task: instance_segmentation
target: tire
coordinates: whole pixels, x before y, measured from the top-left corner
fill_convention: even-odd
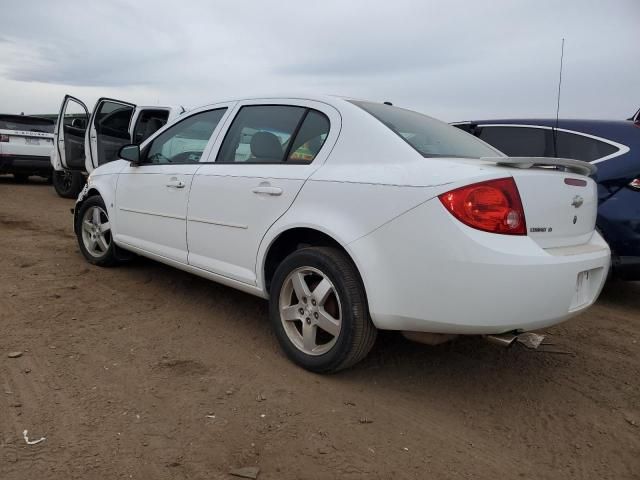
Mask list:
[[[316,373],[331,373],[353,366],[367,355],[375,342],[377,331],[370,319],[365,292],[359,274],[350,259],[342,252],[332,247],[306,247],[291,253],[277,268],[272,281],[269,310],[272,324],[281,347],[292,361],[303,368]]]
[[[112,238],[108,214],[104,202],[101,197],[96,195],[88,198],[81,204],[76,221],[75,230],[80,250],[87,261],[92,264],[103,267],[110,267],[119,264],[118,250]]]
[[[58,195],[64,198],[77,198],[85,183],[85,177],[79,172],[63,170],[64,171],[54,171],[52,179],[54,187]]]
[[[15,182],[18,183],[23,184],[28,182],[29,175],[28,174],[20,173],[22,174],[15,173],[13,174]]]

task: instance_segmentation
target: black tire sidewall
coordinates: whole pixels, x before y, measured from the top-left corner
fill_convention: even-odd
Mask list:
[[[84,186],[84,176],[78,172],[66,172],[54,171],[52,175],[52,182],[57,194],[64,198],[76,198]],[[62,180],[65,174],[71,176],[71,184],[67,187],[63,184]]]
[[[289,358],[297,364],[308,370],[320,373],[333,371],[339,368],[349,354],[354,336],[356,316],[361,315],[369,316],[364,295],[364,291],[360,284],[360,295],[352,295],[346,285],[345,275],[357,275],[353,266],[353,272],[345,272],[339,268],[332,256],[324,254],[320,249],[311,247],[298,250],[287,257],[277,269],[273,277],[269,303],[270,319],[277,337],[281,346]],[[314,267],[326,275],[336,288],[341,304],[342,321],[341,330],[334,346],[324,354],[316,356],[306,354],[297,348],[288,337],[281,322],[279,307],[279,298],[283,283],[289,273],[299,267]]]

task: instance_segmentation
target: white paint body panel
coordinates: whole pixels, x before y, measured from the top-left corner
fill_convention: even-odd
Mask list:
[[[509,168],[473,159],[426,159],[367,112],[337,97],[251,99],[225,104],[229,109],[211,138],[199,164],[132,167],[120,160],[94,170],[87,186],[103,196],[111,218],[115,241],[121,247],[219,282],[267,298],[263,266],[269,249],[282,233],[297,227],[311,228],[329,235],[349,253],[363,279],[372,319],[377,328],[443,333],[484,334],[539,328],[563,321],[592,304],[601,290],[609,267],[609,247],[594,230],[596,206],[594,181],[578,175],[542,169]],[[331,132],[317,158],[309,165],[214,164],[217,151],[237,109],[248,103],[310,105],[330,115]],[[531,234],[524,236],[497,235],[476,230],[457,221],[443,206],[437,195],[470,183],[513,176],[521,195],[527,221],[553,224],[556,235]],[[571,199],[579,193],[585,200],[579,211],[579,221],[572,223]],[[167,191],[165,184],[175,176],[187,183],[179,193]],[[266,185],[282,189],[278,196],[255,194],[252,189]],[[572,187],[563,182],[567,177],[587,179],[587,187]],[[215,104],[184,114],[215,108]]]

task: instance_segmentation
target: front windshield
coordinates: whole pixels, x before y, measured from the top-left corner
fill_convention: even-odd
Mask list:
[[[469,134],[438,120],[416,112],[384,104],[360,101],[352,101],[352,103],[365,110],[384,124],[408,143],[424,157],[451,157],[474,158],[503,156],[501,153]]]

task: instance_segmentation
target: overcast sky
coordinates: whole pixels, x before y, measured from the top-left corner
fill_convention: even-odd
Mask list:
[[[628,118],[640,105],[640,0],[422,1],[283,0],[241,1],[142,0],[118,1],[0,1],[0,113],[56,113],[64,93],[74,94],[91,108],[100,95],[146,104],[179,104],[193,106],[260,93],[324,93],[391,102],[449,121],[501,117],[555,116],[561,37],[566,37],[560,116],[565,117]]]

